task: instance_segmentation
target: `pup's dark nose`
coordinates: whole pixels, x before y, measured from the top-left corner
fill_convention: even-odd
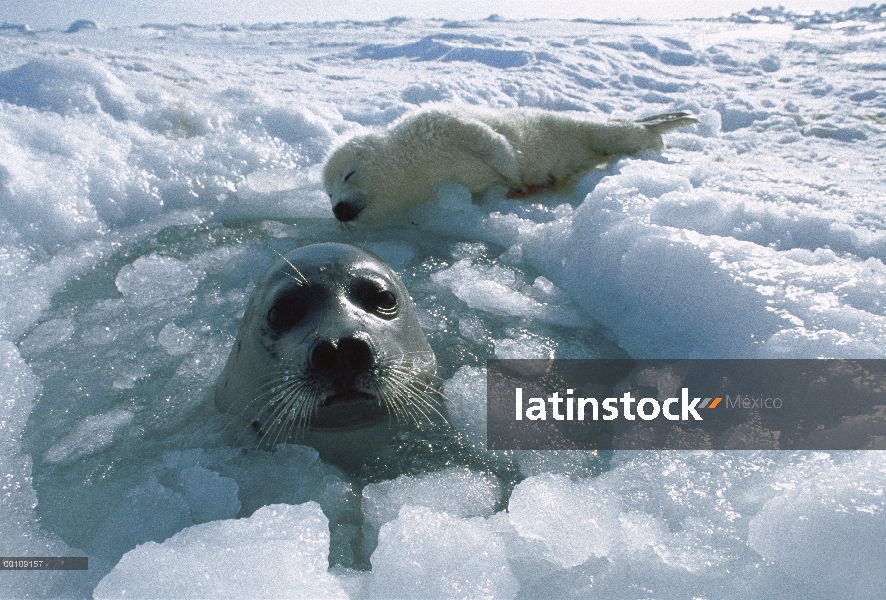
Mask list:
[[[351,200],[344,200],[337,203],[333,208],[333,212],[337,220],[344,222],[347,222],[355,220],[365,208],[366,204],[364,200],[357,199]]]
[[[336,343],[326,340],[319,341],[311,352],[309,363],[311,367],[316,373],[344,386],[350,386],[357,376],[369,370],[372,366],[374,361],[372,351],[368,343],[360,339],[349,337],[340,339]]]

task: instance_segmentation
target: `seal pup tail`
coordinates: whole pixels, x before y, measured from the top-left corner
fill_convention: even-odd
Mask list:
[[[651,132],[659,135],[681,127],[699,123],[698,117],[693,114],[688,112],[680,111],[655,115],[636,120],[635,122],[642,125]]]

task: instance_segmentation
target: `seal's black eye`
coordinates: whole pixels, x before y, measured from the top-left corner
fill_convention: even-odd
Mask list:
[[[381,311],[393,311],[396,307],[396,296],[391,292],[386,290],[380,292],[377,296],[378,309]]]
[[[356,283],[352,291],[356,301],[366,311],[386,319],[391,319],[397,315],[398,309],[397,297],[395,293],[387,289],[382,288],[377,282],[370,280],[361,280]]]
[[[310,319],[324,302],[327,292],[321,284],[308,284],[306,285],[299,285],[290,289],[282,291],[274,300],[272,305],[267,314],[267,322],[271,329],[279,333],[284,333],[293,328],[302,324],[305,320]]]
[[[303,318],[305,314],[305,308],[299,303],[288,297],[282,297],[276,301],[269,311],[267,318],[268,323],[272,329],[279,331],[284,331],[290,329],[298,324]]]
[[[343,182],[347,182],[356,172],[355,170],[352,170],[344,176],[343,181]]]

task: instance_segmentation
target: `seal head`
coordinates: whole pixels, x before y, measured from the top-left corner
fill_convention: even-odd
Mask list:
[[[369,252],[346,244],[324,243],[299,248],[276,262],[263,274],[250,297],[234,347],[216,387],[215,407],[252,428],[258,438],[273,445],[288,441],[302,441],[313,432],[333,433],[369,428],[384,422],[410,423],[426,420],[439,413],[439,403],[432,385],[437,365],[434,354],[417,320],[413,305],[404,284],[388,265]]]
[[[335,218],[343,223],[353,221],[360,217],[365,221],[367,217],[365,212],[369,205],[369,192],[373,191],[382,182],[386,179],[386,174],[378,172],[376,164],[377,155],[384,150],[384,141],[378,136],[370,134],[352,139],[330,156],[323,171],[324,185],[329,195]]]

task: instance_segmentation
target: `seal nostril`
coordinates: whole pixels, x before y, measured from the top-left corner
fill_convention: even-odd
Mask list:
[[[339,341],[338,349],[339,351],[339,360],[342,368],[356,374],[369,370],[373,363],[373,355],[370,346],[363,340],[355,338],[345,338]]]
[[[310,356],[310,367],[317,373],[328,378],[344,383],[350,382],[358,375],[367,371],[372,367],[374,360],[372,351],[367,341],[350,337],[341,339],[335,345],[332,341],[322,340],[315,345]]]
[[[365,204],[357,202],[347,201],[340,201],[333,208],[333,212],[337,220],[344,222],[354,221],[365,208]]]
[[[310,367],[320,373],[330,377],[334,375],[338,366],[338,352],[333,344],[325,339],[316,344],[310,355]]]

